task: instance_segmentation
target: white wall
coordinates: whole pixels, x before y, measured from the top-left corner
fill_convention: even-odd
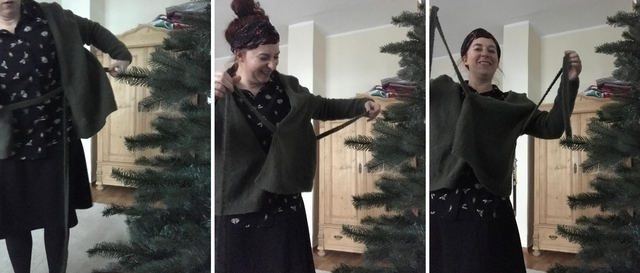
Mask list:
[[[532,100],[537,101],[540,96],[540,58],[541,46],[540,37],[535,31],[528,21],[526,21],[504,26],[504,38],[503,59],[505,75],[503,89],[506,90],[521,90]],[[531,241],[532,235],[531,229],[527,228],[533,220],[532,215],[525,209],[531,204],[532,198],[532,187],[527,187],[530,183],[529,168],[530,164],[529,157],[530,148],[528,136],[522,136],[517,139],[515,152],[517,165],[515,171],[517,184],[515,193],[512,193],[511,200],[516,209],[516,219],[518,226],[526,228],[519,228],[520,236],[522,245],[526,245]]]
[[[521,45],[513,42],[518,39],[511,38],[512,44],[503,45],[503,51],[513,47],[532,50],[540,60],[529,59],[521,62],[520,67],[516,64],[504,67],[504,76],[497,75],[498,80],[502,79],[506,91],[510,89],[522,93],[527,93],[529,97],[537,103],[557,72],[561,67],[564,50],[571,49],[577,51],[581,58],[583,67],[580,77],[580,82],[579,92],[583,91],[590,85],[595,84],[595,79],[610,76],[615,67],[612,62],[616,59],[613,56],[595,53],[595,47],[606,42],[620,41],[623,29],[603,25],[598,27],[576,30],[547,36],[539,37],[539,48],[529,48],[529,45],[523,43],[531,43],[532,37],[522,39]],[[530,189],[533,182],[530,178],[532,171],[529,165],[530,151],[529,142],[524,138],[520,138],[516,150],[516,157],[518,161],[517,209],[517,220],[523,247],[529,247],[532,243],[531,232],[532,226],[530,197],[532,193]],[[446,73],[457,81],[449,56],[440,56],[433,59],[431,79]],[[517,88],[519,74],[531,68],[531,66],[539,67],[539,71],[527,71],[529,78],[525,87]],[[557,94],[558,82],[555,87],[551,90],[545,99],[545,103],[552,103]],[[459,53],[453,57],[459,60]],[[506,30],[511,26],[505,26],[505,34]],[[436,43],[440,41],[436,38]]]
[[[151,22],[156,17],[161,14],[165,14],[166,12],[165,8],[171,6],[177,5],[188,2],[190,0],[106,0],[104,3],[104,26],[115,34],[119,34],[136,27],[139,24],[143,24]],[[82,2],[77,0],[64,0],[67,1],[74,1]]]
[[[379,85],[381,79],[395,76],[400,67],[398,63],[400,59],[397,55],[380,52],[380,47],[388,43],[406,40],[407,28],[400,28],[393,25],[386,26],[330,36],[327,37],[326,52],[326,97],[333,98],[352,98],[358,93],[364,93],[368,91],[375,85]]]
[[[591,85],[595,84],[595,80],[599,78],[610,76],[615,67],[613,63],[616,58],[611,55],[607,55],[599,53],[595,53],[595,47],[604,43],[617,41],[622,39],[621,35],[624,29],[620,28],[614,28],[607,25],[598,27],[578,30],[542,37],[541,42],[542,51],[541,58],[541,81],[543,89],[547,88],[562,65],[562,61],[563,51],[567,49],[575,50],[580,56],[583,65],[583,69],[580,75],[580,85],[579,92],[583,91]],[[545,103],[552,103],[557,93],[557,86],[549,92],[545,99]]]
[[[55,0],[50,2],[57,2],[64,8],[72,11],[77,15],[90,19],[101,24],[112,32],[117,35],[134,28],[141,24],[145,24],[150,22],[157,16],[166,12],[165,8],[171,6],[178,5],[189,1],[187,0],[85,0],[81,1],[77,0]]]

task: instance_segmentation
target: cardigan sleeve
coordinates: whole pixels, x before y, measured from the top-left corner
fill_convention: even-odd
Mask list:
[[[579,86],[579,79],[569,81],[569,90],[558,89],[558,94],[555,99],[552,107],[548,112],[539,110],[536,109],[527,127],[525,128],[524,133],[535,137],[546,139],[556,139],[561,137],[564,131],[565,125],[563,119],[563,106],[566,102],[563,99],[569,99],[569,107],[568,111],[570,114],[573,110]],[[564,91],[564,95],[559,94]]]
[[[113,60],[123,60],[131,62],[132,60],[132,55],[124,44],[112,33],[98,23],[74,14],[70,10],[65,10],[66,16],[75,20],[79,29],[82,40],[86,45],[92,45],[94,46],[103,52],[107,53]]]
[[[330,99],[315,95],[311,95],[312,104],[316,106],[315,110],[312,114],[312,119],[326,120],[348,119],[357,116],[365,111],[365,103],[371,99],[366,98],[352,99]]]

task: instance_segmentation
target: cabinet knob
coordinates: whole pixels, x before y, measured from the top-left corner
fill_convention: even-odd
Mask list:
[[[555,235],[551,235],[548,237],[552,240],[555,240],[559,237]]]
[[[577,165],[578,164],[574,163],[574,173],[577,173]]]
[[[362,173],[362,165],[360,162],[358,168],[359,173]]]
[[[344,236],[338,235],[334,235],[333,237],[337,240],[341,240],[343,237]]]

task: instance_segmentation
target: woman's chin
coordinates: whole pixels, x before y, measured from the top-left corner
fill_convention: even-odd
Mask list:
[[[270,75],[263,75],[265,74],[261,75],[258,79],[258,81],[264,84],[265,83],[269,81],[270,77]]]

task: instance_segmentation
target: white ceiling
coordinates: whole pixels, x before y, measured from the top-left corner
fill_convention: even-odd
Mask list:
[[[457,53],[464,37],[472,30],[480,26],[494,34],[499,42],[502,44],[503,26],[524,21],[529,21],[534,30],[543,36],[574,30],[582,29],[606,24],[606,18],[621,10],[632,11],[632,0],[430,0],[428,4],[439,7],[438,16],[448,43],[453,54]],[[417,0],[263,0],[259,1],[281,36],[281,45],[287,45],[288,25],[309,21],[313,21],[326,36],[391,24],[391,17],[400,14],[403,10],[416,11]],[[224,32],[229,22],[236,17],[230,7],[231,0],[215,0],[214,13],[215,59],[230,55],[229,46],[224,38]],[[434,57],[444,56],[446,51],[436,31],[434,45]]]
[[[288,26],[302,22],[313,21],[323,34],[327,36],[358,30],[376,27],[390,24],[392,16],[399,15],[403,10],[417,11],[417,0],[258,0],[260,4],[281,36],[280,45],[286,45],[288,41]],[[215,58],[218,58],[231,55],[229,46],[224,37],[224,31],[230,22],[236,17],[230,6],[231,0],[215,0],[214,17]]]
[[[490,32],[502,43],[503,26],[524,21],[529,21],[531,26],[539,35],[543,36],[592,27],[606,25],[607,16],[615,15],[617,11],[632,11],[632,0],[490,0],[486,1],[472,0],[430,0],[430,4],[439,8],[437,14],[446,39],[452,54],[459,53],[461,44],[466,35],[472,30],[478,27],[484,28]],[[443,56],[447,54],[442,41],[436,30],[434,42],[434,57]]]

